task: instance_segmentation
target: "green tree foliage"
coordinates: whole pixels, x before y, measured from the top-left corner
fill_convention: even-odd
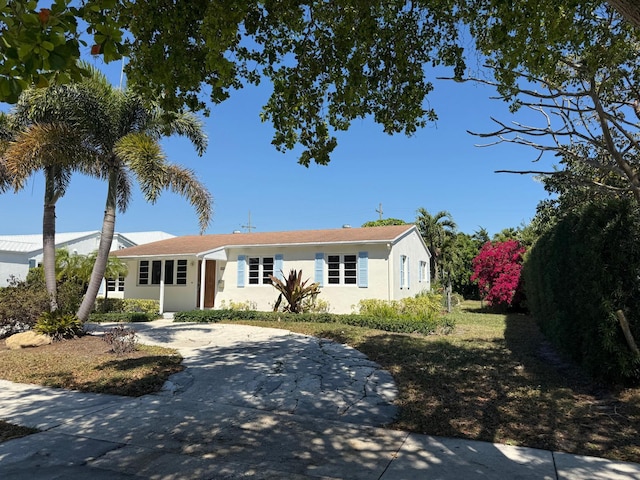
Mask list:
[[[612,199],[600,204],[589,203],[566,214],[551,228],[540,237],[526,257],[523,271],[528,307],[540,324],[544,333],[557,347],[570,355],[588,371],[594,375],[612,381],[640,381],[640,359],[629,347],[615,313],[620,309],[627,318],[633,337],[640,340],[640,276],[640,217],[638,207],[629,201]]]
[[[373,221],[366,222],[361,226],[364,227],[388,226],[393,225],[404,225],[407,223],[401,219],[391,218],[381,219]]]
[[[451,282],[453,291],[458,293],[467,299],[471,298],[476,299],[480,299],[477,283],[470,280],[473,273],[473,260],[478,254],[482,245],[487,241],[478,240],[475,236],[459,232],[455,234],[453,245],[455,251],[454,262],[451,271]]]
[[[587,164],[571,157],[564,157],[560,162],[559,168],[556,174],[541,177],[545,189],[552,197],[538,203],[536,215],[529,226],[533,233],[539,235],[547,231],[568,215],[581,212],[588,203],[596,204],[607,203],[612,200],[633,199],[629,191],[624,186],[623,180],[612,172],[604,173],[596,167]]]
[[[420,233],[429,249],[431,253],[431,270],[432,282],[437,282],[441,280],[441,272],[443,268],[449,272],[454,262],[454,258],[455,252],[453,246],[453,240],[455,235],[456,225],[450,213],[446,211],[441,211],[432,216],[425,208],[418,208],[417,213],[416,224]]]
[[[570,0],[559,3],[551,0],[524,0],[513,4],[499,0],[351,1],[238,1],[179,0],[172,2],[113,0],[54,1],[49,9],[32,0],[0,1],[1,36],[6,48],[0,62],[0,98],[14,101],[27,84],[46,85],[52,77],[63,81],[83,74],[76,62],[82,45],[79,26],[84,24],[95,45],[90,50],[108,61],[127,55],[126,71],[130,84],[146,97],[162,99],[165,110],[205,108],[205,90],[214,104],[225,100],[234,89],[268,78],[274,88],[261,117],[274,123],[273,143],[280,151],[302,145],[301,164],[326,163],[337,142],[333,132],[347,130],[354,119],[371,116],[389,133],[412,133],[437,116],[424,100],[433,87],[431,66],[444,65],[452,68],[455,79],[463,76],[467,64],[478,64],[477,51],[485,55],[505,96],[513,97],[517,76],[522,73],[563,82],[571,79],[557,70],[558,62],[566,55],[581,59],[584,65],[619,65],[633,54],[638,32],[632,27],[637,7],[627,0],[611,0],[632,22],[625,22],[602,0]],[[613,86],[626,71],[607,82]],[[604,23],[614,15],[614,29]]]

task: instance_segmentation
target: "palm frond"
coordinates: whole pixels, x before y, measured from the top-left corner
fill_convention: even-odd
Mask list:
[[[148,135],[139,133],[132,133],[120,139],[115,146],[114,151],[120,162],[134,173],[138,180],[143,194],[146,200],[152,203],[156,201],[161,191],[166,188],[165,157],[163,152],[157,141]]]
[[[126,171],[120,171],[118,178],[117,189],[117,203],[119,211],[124,213],[127,209],[131,198],[132,192],[132,185],[130,176],[128,175]]]
[[[0,158],[0,193],[4,192],[11,188],[12,182],[12,177],[9,172],[6,166],[6,162],[4,158]]]
[[[76,170],[81,163],[89,163],[96,160],[97,153],[95,146],[86,141],[86,136],[70,125],[63,123],[54,123],[50,124],[38,124],[30,126],[18,134],[14,141],[10,142],[3,156],[5,160],[5,167],[12,178],[13,185],[16,190],[21,189],[26,181],[34,172],[42,169],[46,166],[56,166],[61,176],[64,170]]]
[[[152,118],[153,114],[145,105],[144,101],[140,97],[129,91],[122,92],[118,91],[114,91],[114,96],[117,100],[117,111],[114,116],[118,121],[118,137],[120,138],[131,133],[143,133],[151,134],[150,130],[150,126],[153,122]]]
[[[13,135],[13,129],[11,124],[12,120],[11,116],[4,112],[0,112],[0,143],[5,143],[12,139]]]
[[[177,193],[189,200],[190,204],[194,207],[198,215],[201,233],[205,231],[211,220],[213,213],[213,197],[206,187],[197,178],[193,171],[177,165],[172,164],[168,164],[165,169],[166,177],[165,183],[172,192]]]
[[[163,136],[179,135],[187,138],[193,145],[198,155],[202,156],[206,150],[208,143],[208,138],[204,130],[204,125],[201,119],[196,115],[190,112],[168,113],[165,112],[162,116],[162,120],[160,124],[160,131]]]

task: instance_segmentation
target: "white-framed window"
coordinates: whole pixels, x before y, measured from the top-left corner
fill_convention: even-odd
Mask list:
[[[107,291],[113,292],[117,291],[122,292],[124,291],[124,284],[125,280],[124,277],[118,277],[117,279],[115,278],[108,278],[106,279],[106,283]]]
[[[329,285],[335,285],[339,284],[350,285],[356,285],[357,281],[357,255],[353,254],[344,254],[340,255],[327,255],[327,275]]]
[[[267,285],[272,283],[270,276],[274,274],[274,257],[248,257],[248,281],[249,285]]]
[[[400,255],[400,289],[409,289],[410,287],[409,262],[409,258],[405,255]]]
[[[421,283],[427,281],[426,274],[427,276],[427,262],[423,261],[419,261],[419,282]]]

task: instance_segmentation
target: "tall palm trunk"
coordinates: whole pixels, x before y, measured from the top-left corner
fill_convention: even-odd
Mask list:
[[[50,309],[52,312],[57,310],[57,292],[55,262],[55,221],[56,223],[55,211],[56,197],[54,184],[53,167],[47,167],[45,170],[45,191],[43,221],[43,263],[46,288],[50,299]]]
[[[115,225],[117,201],[117,196],[118,170],[112,167],[109,174],[108,185],[108,191],[101,235],[96,258],[93,268],[87,291],[77,313],[77,317],[83,322],[86,322],[94,307],[98,291],[104,277],[115,229]]]

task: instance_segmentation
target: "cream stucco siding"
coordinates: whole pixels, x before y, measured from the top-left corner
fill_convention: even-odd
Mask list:
[[[421,292],[430,290],[429,257],[427,250],[420,236],[415,232],[409,232],[408,235],[401,239],[395,244],[391,253],[391,258],[390,267],[392,271],[393,283],[393,290],[392,299],[399,299],[414,296]],[[425,278],[421,278],[420,271],[420,262],[425,262],[425,268],[423,272]],[[404,268],[401,268],[402,256],[405,258]],[[400,274],[404,274],[404,282],[402,279]]]
[[[387,299],[389,291],[388,272],[386,257],[388,249],[387,244],[356,245],[346,244],[333,244],[335,245],[299,246],[283,248],[279,247],[261,247],[229,249],[228,261],[220,278],[224,279],[224,289],[216,294],[216,308],[224,301],[227,306],[231,302],[249,302],[255,305],[258,310],[271,310],[279,294],[272,285],[264,284],[252,285],[248,283],[246,268],[244,272],[244,286],[238,287],[238,259],[241,255],[247,258],[273,258],[277,255],[282,255],[282,269],[285,276],[293,269],[302,270],[303,278],[312,282],[316,282],[315,254],[323,254],[323,267],[321,292],[318,298],[328,302],[330,311],[336,313],[350,313],[361,299],[374,298]],[[328,277],[327,259],[331,255],[353,255],[358,256],[360,252],[367,252],[367,287],[360,287],[358,283],[349,285],[342,283],[335,285],[329,284]]]
[[[133,298],[161,300],[161,287],[164,282],[163,276],[161,276],[161,284],[152,284],[150,278],[148,284],[138,284],[140,261],[149,261],[150,266],[154,260],[161,261],[163,265],[168,259],[173,261],[182,260],[187,260],[187,269],[186,284],[180,285],[175,283],[167,285],[163,285],[164,289],[164,296],[162,300],[162,311],[169,312],[175,312],[195,309],[197,305],[197,283],[198,275],[197,260],[195,256],[174,256],[166,257],[152,257],[136,259],[130,259],[124,260],[128,268],[128,274],[125,280],[125,298]]]

